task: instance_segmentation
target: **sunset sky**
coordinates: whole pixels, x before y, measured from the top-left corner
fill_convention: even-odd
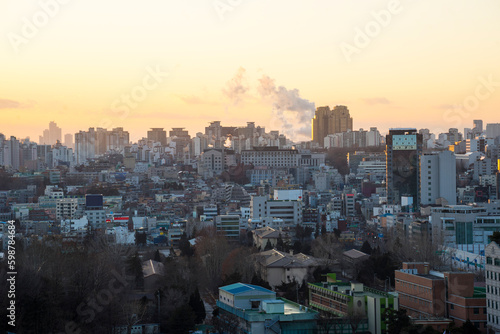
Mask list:
[[[151,0],[145,1],[117,0],[44,0],[38,1],[0,0],[0,112],[1,116],[0,133],[37,140],[50,121],[56,121],[65,134],[100,126],[109,128],[121,126],[130,132],[132,141],[142,138],[150,127],[186,127],[193,136],[212,121],[221,120],[223,125],[244,125],[246,121],[253,121],[269,130],[281,130],[298,140],[310,140],[310,120],[316,106],[348,105],[356,129],[376,126],[383,132],[392,127],[426,127],[435,131],[471,127],[473,119],[483,119],[485,123],[500,123],[500,2],[496,0],[384,1],[207,0]],[[133,94],[126,103],[123,96]]]

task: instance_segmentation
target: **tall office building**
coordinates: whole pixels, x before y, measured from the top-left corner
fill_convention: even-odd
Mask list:
[[[96,132],[94,128],[89,128],[89,131],[80,131],[77,133],[75,133],[75,147],[76,163],[81,164],[85,163],[87,159],[93,159],[96,155]]]
[[[414,211],[420,206],[420,157],[422,153],[422,134],[419,134],[415,128],[401,128],[399,129],[390,129],[389,133],[386,137],[386,177],[387,199],[388,204],[406,204],[401,202],[401,197],[411,197]]]
[[[421,190],[421,204],[425,205],[430,204],[436,204],[436,200],[443,197],[449,205],[456,205],[456,158],[452,151],[443,151],[439,153],[424,154],[421,158],[420,170]]]
[[[147,134],[147,138],[148,140],[152,140],[155,142],[160,142],[162,146],[166,146],[167,144],[167,136],[166,131],[163,130],[163,128],[151,128],[151,131],[148,131]]]
[[[169,133],[169,137],[174,137],[190,139],[190,136],[187,130],[184,130],[184,128],[172,128],[171,132],[170,130]]]
[[[112,131],[107,131],[106,138],[106,151],[113,151],[119,153],[123,153],[125,148],[129,143],[129,132],[124,130],[121,126],[116,128],[112,129]]]
[[[65,134],[64,137],[64,146],[68,147],[69,148],[73,148],[73,134]]]
[[[328,106],[318,107],[312,120],[312,140],[322,146],[324,145],[324,138],[330,134],[345,132],[353,129],[353,120],[350,116],[349,111],[347,107],[338,105],[332,111]]]
[[[62,132],[61,128],[57,126],[58,125],[54,122],[52,120],[49,124],[49,128],[43,131],[43,135],[39,137],[39,144],[44,145],[42,144],[53,145],[57,143],[57,141],[62,142]]]
[[[5,165],[4,160],[5,153],[4,152],[4,145],[6,145],[6,139],[4,134],[0,133],[0,165]]]
[[[4,135],[0,133],[0,155],[1,159],[0,164],[5,166],[9,166],[15,169],[19,169],[20,165],[20,141],[15,137],[11,135],[10,140],[6,140]]]
[[[481,134],[483,131],[483,121],[481,120],[473,120],[474,127],[473,130],[478,133]]]
[[[188,130],[184,130],[184,128],[172,128],[172,129],[169,133],[169,137],[172,142],[175,142],[176,154],[177,158],[178,158],[182,157],[185,151],[186,146],[187,147],[186,151],[190,149],[191,139],[190,134],[189,136]]]
[[[126,145],[129,143],[129,135],[128,131],[125,131],[121,128],[115,128],[111,131],[101,128],[95,129],[90,127],[88,131],[80,131],[79,133],[75,133],[75,144],[76,164],[83,164],[87,159],[91,159],[109,152],[114,152],[123,153]]]
[[[494,139],[500,136],[500,123],[490,123],[486,125],[486,138],[493,139]]]
[[[473,123],[474,127],[473,127],[465,138],[466,139],[474,139],[477,137],[481,136],[483,132],[483,121],[481,120],[473,120]],[[465,128],[464,131],[465,133]]]
[[[207,127],[205,127],[205,135],[206,135],[210,138],[208,139],[220,140],[222,135],[222,129],[221,122],[219,121],[214,121],[209,123],[211,124]]]

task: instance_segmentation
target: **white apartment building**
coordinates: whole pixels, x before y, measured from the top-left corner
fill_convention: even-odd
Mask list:
[[[420,190],[421,194],[421,205],[435,204],[438,198],[445,198],[449,205],[455,205],[457,196],[456,191],[456,158],[452,151],[442,151],[444,152],[429,154],[424,154],[421,158],[420,178],[421,182],[421,186]]]
[[[57,145],[53,147],[52,152],[52,163],[51,168],[55,168],[57,166],[61,163],[69,163],[71,167],[73,164],[74,166],[74,158],[73,149],[61,145]]]
[[[201,157],[201,161],[199,165],[198,172],[202,177],[207,178],[216,176],[221,174],[224,170],[225,162],[225,157],[223,149],[209,149],[204,151]]]
[[[474,161],[474,166],[473,179],[477,181],[479,181],[479,180],[481,176],[490,175],[495,175],[498,169],[498,161],[494,159],[485,157],[482,157]]]
[[[262,166],[287,168],[295,167],[299,166],[299,158],[301,157],[298,150],[289,149],[285,149],[281,150],[276,147],[254,147],[254,150],[243,150],[241,153],[241,162],[246,165]]]
[[[83,213],[82,206],[84,202],[82,199],[74,198],[61,198],[56,200],[56,220],[67,219],[71,219],[80,218]]]
[[[265,217],[280,218],[284,220],[284,226],[291,227],[295,226],[297,224],[302,224],[303,220],[302,210],[303,208],[303,201],[283,200],[271,200],[266,196],[252,196],[250,205],[251,217],[253,219],[260,219]]]
[[[466,152],[485,152],[485,147],[489,145],[493,145],[494,143],[494,139],[485,138],[483,137],[478,137],[480,138],[471,139],[467,139],[466,142]]]
[[[500,123],[490,123],[486,125],[486,137],[491,139],[495,139],[496,137],[500,136]]]
[[[485,246],[489,243],[489,238],[494,232],[499,230],[500,222],[500,216],[488,215],[487,209],[483,207],[477,207],[465,205],[449,205],[445,206],[432,208],[430,219],[432,226],[432,235],[433,241],[441,243],[445,246],[477,254],[484,250]]]
[[[360,162],[357,169],[358,175],[375,174],[385,175],[386,171],[386,164],[385,159],[381,160],[364,160]]]
[[[487,322],[488,327],[492,329],[494,333],[500,333],[500,248],[498,244],[494,242],[492,242],[486,246],[485,252],[486,262],[485,266],[486,288],[487,312],[488,313]]]
[[[104,209],[101,209],[97,210],[86,210],[84,211],[86,216],[87,216],[89,224],[92,228],[101,229],[105,227],[106,225],[106,213]]]

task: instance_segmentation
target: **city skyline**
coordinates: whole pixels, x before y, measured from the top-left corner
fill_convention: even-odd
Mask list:
[[[500,333],[499,307],[500,269],[500,32],[500,1],[426,0],[334,1],[156,0],[142,1],[0,0],[0,117],[0,293],[2,300],[0,331],[11,333],[159,333],[163,334],[214,333],[428,333]]]
[[[494,15],[500,5],[492,0],[476,4],[463,1],[432,3],[408,1],[374,1],[369,4],[276,2],[269,4],[215,1],[202,3],[152,3],[148,8],[141,4],[109,2],[104,4],[91,1],[80,3],[53,0],[51,6],[3,1],[7,9],[1,13],[3,39],[0,43],[6,52],[2,65],[3,81],[0,108],[4,122],[0,131],[7,136],[38,138],[50,120],[56,120],[66,134],[93,127],[129,129],[133,141],[143,137],[150,127],[186,127],[192,135],[202,131],[209,122],[219,119],[229,124],[242,125],[247,121],[254,121],[270,130],[298,129],[287,135],[295,140],[310,140],[309,123],[302,129],[303,118],[310,119],[316,107],[346,105],[353,116],[355,129],[377,126],[383,134],[390,128],[405,126],[430,129],[434,132],[457,128],[461,131],[475,119],[483,119],[485,123],[497,123],[494,117],[500,104],[500,75],[495,61],[500,53],[500,41],[494,34],[500,26]],[[123,94],[136,96],[127,101]],[[287,8],[287,16],[282,15],[282,8]],[[59,45],[67,45],[62,53]]]
[[[104,127],[93,126],[84,129],[80,129],[74,133],[67,133],[60,128],[55,121],[50,121],[48,124],[49,129],[45,129],[38,137],[38,140],[29,136],[13,136],[18,140],[23,141],[27,139],[31,142],[40,145],[45,145],[54,146],[58,140],[61,145],[72,147],[75,136],[90,129],[96,130],[101,129],[111,132],[115,130],[124,131],[129,133],[128,129],[121,127]],[[477,121],[482,124],[483,120],[473,120],[473,124],[465,125],[463,131],[455,128],[443,129],[441,133],[434,132],[428,128],[415,128],[420,133],[426,133],[429,135],[434,135],[434,140],[441,140],[440,135],[453,135],[458,137],[449,142],[459,142],[463,139],[467,139],[467,134],[472,132],[476,136],[481,135],[486,138],[495,138],[500,131],[500,123],[486,123],[480,132],[475,128]],[[184,135],[194,138],[199,134],[206,135],[208,127],[196,133],[192,133],[184,127],[163,128],[153,127],[146,129],[145,134],[136,139],[132,138],[126,143],[133,144],[143,140],[154,140],[162,143],[163,146],[167,146],[165,141],[155,133],[159,131],[164,133],[165,139],[175,137],[178,131],[182,131]],[[366,132],[374,130],[381,139],[394,130],[405,129],[404,127],[398,127],[390,128],[385,132],[379,131],[378,127],[371,126],[367,129],[359,128],[347,129],[347,131],[334,131],[326,133],[325,139],[332,136],[350,132],[356,133],[362,130]],[[225,126],[232,129],[240,129],[244,130],[249,124],[255,124],[255,122],[247,121],[245,125],[234,126],[234,124],[227,124],[220,121],[213,121],[208,124],[218,123],[221,126]],[[58,129],[60,138],[51,142],[47,141],[46,136],[49,136],[49,131],[51,127]],[[310,142],[312,143],[317,142],[312,139],[308,141],[297,142],[291,141],[297,144]],[[233,136],[229,134],[221,136],[229,140]],[[10,135],[0,132],[6,138],[12,137]],[[276,130],[270,130],[263,127],[268,133],[274,132]],[[333,142],[324,147],[336,146]],[[318,108],[323,111],[323,108],[328,108],[328,106]],[[316,121],[316,116],[311,121]],[[343,108],[346,106],[335,106]],[[279,134],[284,135],[284,134],[278,131]],[[317,147],[322,147],[323,143]],[[374,145],[370,143],[368,146]]]

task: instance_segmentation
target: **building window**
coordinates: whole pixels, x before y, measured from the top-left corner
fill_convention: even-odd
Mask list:
[[[450,306],[450,310],[451,308],[453,311],[454,307],[454,304],[451,304]]]
[[[500,259],[496,258],[494,260],[494,265],[496,266],[500,266]]]
[[[487,257],[486,259],[486,263],[488,264],[492,264],[492,258],[491,257]]]
[[[479,308],[474,308],[473,311],[475,315],[479,314]]]

